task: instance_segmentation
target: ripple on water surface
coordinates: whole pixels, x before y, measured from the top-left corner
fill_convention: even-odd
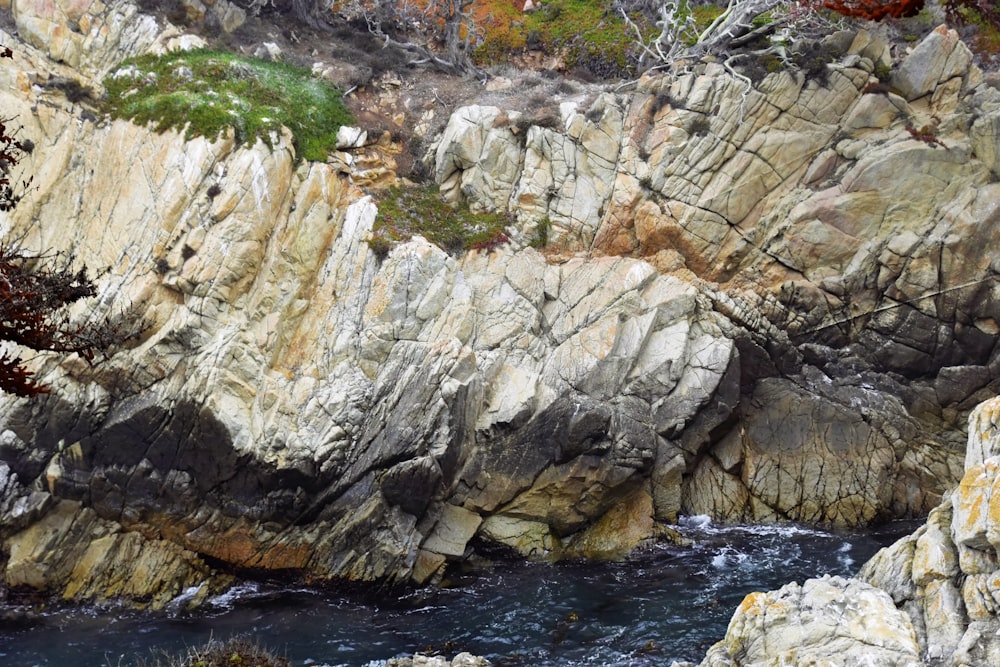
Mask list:
[[[916,528],[916,522],[895,523],[875,532],[836,534],[799,526],[717,526],[701,516],[684,519],[678,527],[693,546],[655,545],[620,563],[498,563],[491,570],[457,577],[452,588],[416,591],[394,598],[335,596],[305,589],[278,589],[259,584],[242,585],[217,598],[198,614],[148,615],[113,609],[64,609],[45,613],[38,624],[20,629],[0,626],[0,664],[15,667],[105,667],[132,664],[134,657],[164,651],[173,653],[217,639],[244,633],[287,657],[296,665],[370,667],[383,664],[385,658],[429,649],[451,654],[464,650],[490,657],[497,665],[566,666],[576,665],[635,666],[669,664],[671,660],[699,660],[711,644],[723,637],[730,616],[745,594],[824,574],[852,575],[879,548]]]

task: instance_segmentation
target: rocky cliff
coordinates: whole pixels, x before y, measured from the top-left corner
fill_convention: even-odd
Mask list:
[[[777,591],[749,594],[731,620],[725,639],[712,648],[701,665],[705,667],[744,666],[773,664],[884,665],[920,667],[993,665],[1000,659],[997,593],[998,499],[991,494],[1000,477],[1000,399],[994,398],[980,405],[970,417],[965,473],[959,485],[931,512],[925,526],[882,551],[864,566],[856,579],[826,577],[788,585]]]
[[[536,558],[622,556],[682,513],[706,513],[723,520],[799,520],[847,527],[928,512],[961,476],[963,419],[972,405],[996,390],[997,275],[989,252],[1000,204],[1000,92],[987,83],[953,33],[940,29],[894,64],[888,46],[866,33],[832,36],[821,76],[792,69],[740,79],[710,61],[642,80],[635,91],[562,99],[554,120],[534,124],[519,110],[473,105],[457,110],[433,147],[433,173],[450,197],[517,212],[519,230],[510,246],[454,257],[418,237],[380,259],[368,246],[378,200],[356,187],[339,158],[326,163],[297,162],[288,136],[249,147],[112,122],[48,84],[64,76],[98,87],[100,74],[125,53],[191,42],[124,3],[16,2],[12,13],[24,42],[0,71],[4,114],[18,116],[37,146],[26,166],[35,179],[27,198],[1,224],[31,247],[69,250],[88,266],[107,267],[95,313],[134,303],[150,323],[143,338],[94,368],[75,358],[39,357],[36,368],[54,393],[36,401],[0,396],[0,563],[8,589],[49,591],[74,599],[128,598],[159,607],[181,594],[196,601],[238,575],[264,571],[321,581],[430,582],[476,549],[503,549]],[[516,241],[548,220],[553,242],[541,252]]]

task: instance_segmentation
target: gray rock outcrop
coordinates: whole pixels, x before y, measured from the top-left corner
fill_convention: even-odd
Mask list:
[[[289,136],[247,147],[224,135],[214,142],[103,119],[41,83],[68,70],[92,77],[133,46],[99,48],[58,46],[59,18],[0,65],[0,103],[37,145],[25,166],[35,180],[23,203],[0,222],[32,247],[70,251],[87,266],[106,267],[95,314],[133,303],[150,325],[142,337],[94,368],[77,358],[38,357],[37,371],[54,393],[33,402],[0,395],[0,566],[9,584],[85,599],[125,596],[161,605],[204,581],[203,595],[229,581],[207,564],[222,563],[236,572],[277,571],[315,581],[430,582],[482,544],[537,558],[622,557],[684,511],[729,520],[800,520],[847,527],[930,511],[961,474],[960,420],[996,382],[994,273],[987,249],[997,214],[988,119],[1000,103],[969,63],[941,70],[932,92],[907,100],[894,93],[866,92],[886,49],[860,35],[820,82],[787,72],[769,75],[751,88],[712,65],[645,80],[635,94],[601,94],[587,110],[575,99],[560,104],[558,122],[526,127],[498,108],[470,107],[456,112],[435,148],[435,174],[445,192],[486,208],[511,207],[520,212],[523,236],[547,217],[555,230],[553,246],[539,251],[521,244],[454,257],[417,236],[380,259],[368,246],[378,207],[332,164],[296,162]],[[962,45],[944,32],[911,55],[961,61]],[[915,141],[904,125],[937,114],[942,146]],[[124,4],[94,5],[147,23]]]

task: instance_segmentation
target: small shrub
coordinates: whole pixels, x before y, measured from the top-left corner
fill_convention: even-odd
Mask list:
[[[475,242],[469,245],[468,249],[476,251],[485,252],[488,254],[494,252],[497,248],[510,242],[510,237],[504,230],[500,230],[491,238]]]
[[[887,94],[891,92],[891,88],[889,84],[881,80],[879,81],[871,82],[865,86],[865,88],[861,91],[865,94]]]
[[[567,80],[561,80],[557,85],[555,91],[557,94],[564,95],[571,95],[576,93],[577,91],[576,85],[571,82]]]
[[[548,245],[551,232],[552,223],[550,218],[547,216],[537,222],[534,231],[531,241],[529,243],[530,247],[540,249]]]
[[[742,73],[750,79],[754,84],[758,84],[769,74],[783,70],[785,66],[781,58],[777,54],[769,53],[760,56],[745,58],[741,65]]]
[[[890,77],[891,73],[891,66],[884,63],[879,63],[875,65],[873,74],[878,78],[880,82],[886,80]]]
[[[476,213],[471,211],[465,203],[453,207],[442,199],[436,186],[419,186],[408,188],[390,188],[380,195],[378,216],[368,243],[378,259],[383,259],[396,244],[407,241],[414,235],[421,235],[450,254],[456,255],[471,249],[486,249],[490,251],[509,240],[505,230],[510,221],[507,215],[500,213]]]
[[[814,80],[821,85],[826,85],[829,80],[830,71],[828,64],[836,61],[840,55],[830,44],[822,42],[814,42],[808,44],[800,51],[794,54],[793,59],[794,64],[802,70],[808,80]]]
[[[908,123],[905,128],[914,140],[921,141],[935,147],[939,146],[947,149],[946,145],[938,139],[938,134],[937,127],[931,124],[925,125],[919,128],[915,127]]]
[[[682,104],[668,92],[663,91],[656,94],[650,104],[649,109],[651,119],[655,117],[662,109],[668,106],[675,108],[682,108]]]
[[[604,106],[593,106],[586,111],[584,115],[586,119],[590,122],[595,124],[599,123],[603,116],[604,112]]]
[[[526,141],[527,133],[534,122],[532,118],[522,115],[515,120],[510,126],[517,136]]]
[[[537,110],[532,116],[522,115],[509,124],[513,132],[524,140],[526,140],[528,131],[532,126],[559,131],[563,130],[563,123],[558,113],[550,108],[542,108]]]
[[[266,61],[218,51],[196,50],[138,57],[122,62],[104,81],[107,92],[105,109],[112,117],[128,119],[140,124],[152,123],[156,131],[185,128],[186,137],[205,136],[212,140],[231,127],[238,142],[251,144],[259,138],[270,144],[272,135],[284,125],[293,133],[297,158],[322,161],[336,145],[336,135],[340,126],[354,122],[338,91],[325,81],[311,77],[308,70],[284,63]]]
[[[386,259],[392,248],[400,240],[392,240],[397,234],[380,229],[368,240],[368,245],[375,256],[377,261],[381,263]]]
[[[556,111],[550,110],[543,110],[540,113],[531,119],[530,124],[541,128],[561,131],[563,128],[563,121]]]
[[[541,107],[547,105],[551,100],[551,95],[543,91],[535,91],[528,97],[527,104],[530,107]]]
[[[191,649],[183,656],[165,656],[148,661],[140,659],[138,663],[139,667],[292,667],[287,658],[278,656],[246,638],[236,637],[225,642],[211,641],[205,646]]]

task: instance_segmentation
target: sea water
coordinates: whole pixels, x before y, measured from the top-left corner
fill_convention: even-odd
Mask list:
[[[197,612],[136,613],[113,608],[73,607],[46,611],[30,627],[0,627],[0,664],[4,667],[119,667],[164,654],[177,654],[210,641],[243,635],[288,658],[293,665],[376,667],[388,658],[423,651],[453,655],[462,650],[485,656],[497,665],[554,666],[590,665],[638,667],[669,664],[673,660],[699,661],[708,648],[723,637],[731,615],[747,592],[776,589],[786,583],[827,574],[850,576],[881,547],[916,528],[917,523],[895,523],[873,532],[838,534],[794,525],[722,527],[700,516],[683,520],[678,528],[691,545],[659,544],[643,549],[624,562],[544,564],[506,561],[449,579],[444,587],[388,595],[375,592],[346,594],[262,584],[244,584],[215,599]]]

